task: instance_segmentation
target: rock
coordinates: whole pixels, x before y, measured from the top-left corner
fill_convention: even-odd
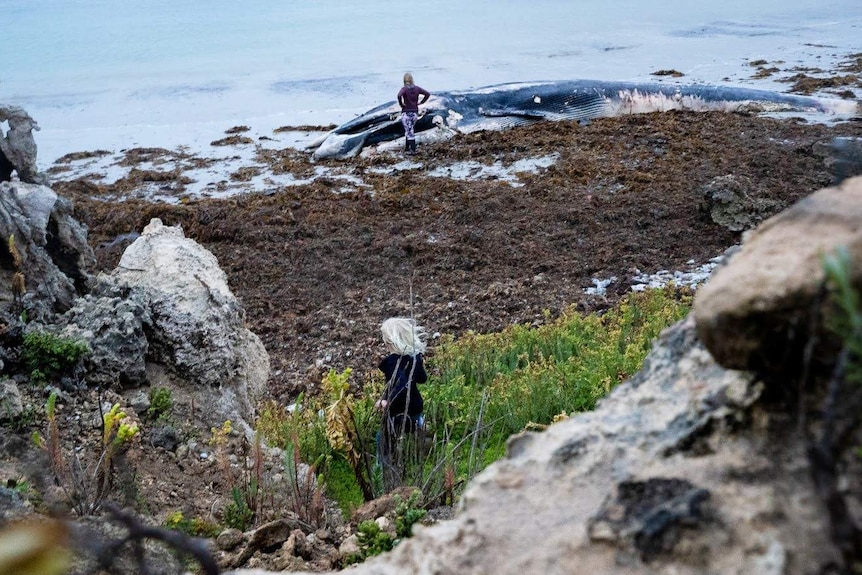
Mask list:
[[[37,147],[31,131],[40,131],[38,124],[24,109],[17,106],[0,106],[0,122],[7,121],[10,128],[5,137],[0,129],[0,153],[5,161],[0,161],[0,182],[10,180],[12,167],[17,172],[21,182],[34,184],[47,185],[49,181],[46,175],[38,172],[37,167]]]
[[[298,557],[305,559],[310,558],[312,547],[306,534],[301,529],[294,529],[282,546],[281,550],[283,554]]]
[[[0,486],[0,525],[11,519],[21,516],[29,506],[29,503],[22,499],[21,495],[13,489],[2,486]]]
[[[51,514],[55,516],[65,516],[71,514],[72,508],[69,495],[62,486],[52,484],[46,486],[42,491],[42,506]]]
[[[352,534],[342,542],[339,548],[339,553],[342,558],[359,554],[361,551],[357,534]]]
[[[146,330],[150,328],[151,321],[146,299],[141,292],[129,291],[122,293],[105,286],[97,286],[94,290],[103,291],[104,295],[89,294],[76,300],[72,308],[56,320],[55,327],[61,330],[63,336],[87,342],[91,350],[83,359],[83,375],[90,385],[104,387],[118,386],[123,387],[141,386],[147,383],[146,363],[149,347]]]
[[[150,324],[148,360],[167,366],[171,372],[192,385],[207,388],[206,397],[214,395],[213,410],[223,416],[241,422],[252,418],[254,401],[261,393],[269,375],[269,357],[259,338],[244,326],[244,311],[228,286],[226,277],[213,254],[192,240],[185,237],[181,228],[164,226],[160,220],[154,219],[145,228],[141,236],[127,248],[110,278],[114,285],[140,292],[149,312]],[[219,389],[218,394],[212,394],[210,389]]]
[[[13,182],[0,183],[0,234],[3,244],[0,248],[8,254],[8,239],[14,236],[15,247],[20,256],[20,269],[13,258],[0,258],[0,291],[0,308],[20,305],[26,313],[28,321],[49,321],[55,313],[63,313],[71,307],[75,299],[88,291],[91,278],[89,271],[95,267],[95,257],[87,242],[86,229],[72,217],[72,204],[45,186]],[[22,273],[25,292],[22,298],[16,295],[12,279],[15,273]]]
[[[732,231],[741,231],[753,228],[769,214],[775,213],[778,207],[778,203],[769,199],[756,197],[752,194],[754,186],[749,179],[732,174],[714,178],[701,189],[701,193],[704,197],[704,209],[709,212],[711,219],[716,223]]]
[[[387,517],[383,516],[376,519],[375,518],[375,522],[381,531],[389,534],[390,535],[394,536],[396,531],[393,522]]]
[[[837,137],[832,141],[831,148],[833,158],[834,184],[836,185],[850,177],[862,175],[862,138],[856,137]]]
[[[110,543],[125,539],[129,534],[129,530],[124,526],[105,517],[88,516],[76,519],[70,526],[72,530],[72,548],[85,553],[76,553],[76,568],[70,572],[81,573],[108,572],[118,575],[139,575],[144,572],[154,575],[173,575],[184,572],[182,565],[182,555],[154,538],[144,538],[139,546],[129,542],[112,550],[108,558],[112,561],[110,569],[98,565],[96,555],[100,550],[103,554]],[[141,568],[136,553],[140,554],[147,567]]]
[[[418,488],[407,486],[401,486],[388,493],[384,494],[377,498],[365,503],[353,512],[352,519],[356,524],[369,520],[373,520],[391,513],[396,509],[397,505],[403,501],[407,501],[412,497],[414,493],[419,492]]]
[[[177,448],[180,442],[180,439],[176,431],[173,427],[165,425],[161,425],[153,428],[150,433],[150,441],[152,446],[162,448],[170,452],[174,452]]]
[[[649,562],[660,554],[672,552],[681,538],[683,529],[703,528],[704,519],[703,504],[709,497],[709,491],[699,488],[684,480],[668,478],[651,478],[645,481],[624,481],[619,484],[614,495],[606,500],[597,514],[589,520],[588,529],[591,540],[609,542],[629,553],[637,554],[643,562]]]
[[[315,530],[314,535],[316,540],[323,542],[329,541],[331,537],[331,533],[327,529],[322,528]]]
[[[824,278],[821,256],[847,246],[853,261],[853,286],[862,287],[862,177],[847,180],[839,187],[820,190],[766,221],[745,237],[741,249],[698,290],[693,309],[699,336],[719,363],[729,368],[781,373],[786,369],[797,369],[790,359],[801,357],[801,349],[812,334],[808,333],[811,308]],[[818,349],[818,357],[828,364],[828,342]]]
[[[217,548],[221,550],[229,551],[234,549],[242,543],[243,539],[243,534],[241,530],[231,528],[223,531],[217,536],[216,543]]]
[[[282,546],[287,541],[295,530],[301,530],[301,523],[297,520],[286,518],[282,518],[260,526],[250,534],[248,542],[243,550],[236,558],[233,564],[235,566],[243,565],[256,551],[271,551]],[[296,538],[294,535],[294,544],[296,544]],[[304,536],[301,544],[304,544]]]
[[[11,421],[20,416],[24,410],[21,396],[16,383],[13,380],[7,379],[5,380],[0,380],[0,421]]]
[[[137,391],[128,398],[129,405],[139,416],[143,416],[147,412],[151,405],[151,403],[148,392],[142,389]]]

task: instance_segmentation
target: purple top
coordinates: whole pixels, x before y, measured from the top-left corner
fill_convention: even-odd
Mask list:
[[[420,103],[423,103],[430,97],[430,93],[419,86],[413,85],[405,85],[398,93],[397,98],[403,112],[418,112],[418,107]],[[418,99],[421,94],[423,98],[421,102]]]

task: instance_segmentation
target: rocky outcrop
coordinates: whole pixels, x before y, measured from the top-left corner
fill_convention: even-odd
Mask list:
[[[109,282],[101,282],[92,293],[76,300],[74,306],[56,321],[51,329],[69,338],[87,342],[91,351],[83,357],[83,372],[88,383],[100,387],[137,387],[147,383],[147,361],[149,349],[147,331],[152,329],[152,322],[146,295],[142,292],[113,285]]]
[[[69,309],[76,298],[87,292],[95,259],[93,252],[87,243],[86,230],[73,216],[71,203],[44,186],[14,182],[0,183],[0,232],[3,244],[0,248],[0,307],[7,307],[18,301],[21,310],[26,311],[29,320],[41,320]],[[16,287],[16,274],[20,274],[22,286]],[[10,237],[14,245],[10,249]]]
[[[37,123],[23,108],[16,106],[0,106],[0,123],[6,121],[9,125],[9,132],[4,135],[0,129],[0,182],[10,181],[12,170],[16,171],[21,182],[48,185],[48,177],[37,170],[37,146],[31,131],[40,129]]]
[[[13,420],[18,417],[23,413],[23,406],[20,394],[16,383],[10,379],[0,379],[0,421],[9,420]]]
[[[229,288],[226,277],[213,254],[192,240],[185,237],[181,228],[165,226],[156,218],[144,230],[140,237],[126,249],[116,269],[102,281],[133,293],[149,315],[149,326],[145,328],[148,344],[147,361],[167,366],[172,373],[195,386],[218,390],[215,400],[215,410],[221,414],[236,408],[241,419],[249,419],[253,412],[252,403],[260,394],[269,376],[269,357],[259,338],[245,327],[243,309]],[[133,321],[128,328],[138,330]]]
[[[862,175],[862,138],[856,137],[838,137],[833,140],[831,146],[835,184],[841,183],[844,180],[854,176]]]
[[[173,383],[201,396],[196,405],[212,407],[210,411],[222,419],[234,419],[241,426],[252,417],[254,399],[259,395],[269,376],[269,357],[259,338],[244,326],[244,310],[228,288],[227,279],[214,256],[195,241],[185,238],[180,228],[164,227],[159,220],[153,221],[127,250],[114,273],[93,278],[88,271],[95,267],[95,256],[87,243],[86,230],[72,216],[72,204],[44,186],[14,182],[0,183],[0,232],[5,240],[0,259],[0,365],[20,365],[19,349],[25,331],[46,331],[86,342],[91,350],[83,359],[81,382],[100,387],[133,387],[165,383],[162,373],[171,373]]]
[[[702,209],[708,212],[712,221],[732,231],[743,231],[753,228],[769,214],[775,213],[777,206],[776,202],[763,197],[755,192],[752,182],[746,178],[730,174],[714,178],[702,187],[701,192],[704,198]]]
[[[825,312],[826,301],[817,296],[824,279],[822,256],[832,253],[840,246],[847,247],[853,259],[853,286],[862,287],[862,177],[845,180],[840,186],[819,191],[765,222],[749,234],[730,265],[717,271],[706,285],[700,289],[693,309],[701,338],[721,364],[731,368],[781,373],[788,368],[797,370],[803,347],[816,335],[823,343],[815,355],[827,365],[833,363],[835,350],[830,351],[829,335],[823,331],[822,322],[817,333],[811,333],[812,302],[820,301],[821,312]]]

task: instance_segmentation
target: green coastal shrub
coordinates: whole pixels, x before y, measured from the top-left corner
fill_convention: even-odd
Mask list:
[[[573,309],[539,327],[514,325],[498,333],[481,334],[469,333],[459,338],[444,338],[428,352],[429,381],[421,387],[425,400],[426,438],[405,457],[403,483],[420,488],[428,505],[454,503],[469,478],[504,455],[506,442],[511,435],[530,429],[541,429],[574,413],[591,410],[615,386],[639,370],[655,338],[665,328],[687,315],[692,301],[689,291],[670,288],[628,294],[615,308],[586,316]],[[320,472],[326,479],[328,496],[338,500],[344,510],[355,508],[362,494],[343,455],[335,451],[327,439],[327,398],[300,398],[290,411],[274,405],[264,406],[257,427],[270,444],[286,446],[295,438],[303,461],[321,462]],[[381,424],[380,416],[373,406],[383,387],[382,374],[372,373],[363,387],[363,395],[350,401],[357,437],[355,447],[373,460],[375,451],[375,435]],[[373,467],[369,474],[377,497],[382,492]],[[368,541],[375,541],[377,536],[368,532]]]
[[[147,410],[146,415],[149,420],[157,420],[169,416],[173,406],[172,394],[169,388],[158,387],[151,388],[148,395],[151,406]]]
[[[47,382],[72,373],[82,357],[90,352],[89,346],[86,342],[64,337],[47,332],[39,331],[32,331],[24,335],[22,357],[25,365],[32,378],[40,382]]]
[[[690,308],[691,294],[669,288],[629,294],[615,307],[601,314],[582,315],[573,309],[537,328],[515,325],[497,334],[470,334],[458,340],[446,340],[437,346],[429,363],[435,374],[423,390],[429,427],[436,437],[462,446],[451,457],[463,481],[503,455],[507,438],[526,429],[540,429],[574,413],[592,410],[598,401],[619,383],[639,370],[654,340],[663,329],[686,316]]]

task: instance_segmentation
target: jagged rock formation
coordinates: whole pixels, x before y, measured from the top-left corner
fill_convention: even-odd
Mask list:
[[[40,129],[38,124],[24,109],[17,106],[0,106],[0,122],[7,121],[10,128],[5,137],[0,129],[0,182],[10,181],[12,170],[16,171],[21,182],[48,185],[48,178],[37,170],[37,147],[31,131]]]
[[[44,186],[14,182],[0,183],[0,232],[3,244],[0,248],[0,307],[8,307],[17,302],[30,320],[40,320],[65,311],[72,306],[75,299],[88,291],[91,278],[89,271],[95,266],[95,256],[87,243],[86,230],[73,216],[71,203]],[[21,273],[25,293],[18,293],[15,282],[15,275]],[[14,249],[20,257],[12,256],[9,239],[13,237]]]
[[[851,573],[862,557],[858,525],[862,524],[862,464],[854,451],[862,442],[859,426],[862,391],[857,387],[839,389],[838,376],[822,377],[807,369],[806,357],[834,364],[829,345],[809,347],[810,355],[787,355],[782,366],[780,352],[790,334],[790,341],[828,341],[824,332],[805,329],[828,308],[820,297],[820,254],[844,244],[852,254],[854,285],[861,287],[862,247],[858,239],[862,178],[855,178],[836,189],[823,190],[761,225],[697,295],[694,314],[662,333],[639,374],[619,386],[593,411],[557,424],[542,433],[526,433],[510,439],[507,456],[481,473],[464,493],[455,519],[416,530],[413,538],[350,571],[357,575],[523,573],[800,575],[814,573]],[[233,575],[263,575],[263,570],[238,570]],[[728,370],[727,365],[757,369],[749,371]],[[831,392],[825,407],[822,400],[827,385]]]
[[[832,143],[833,169],[835,176],[835,184],[841,183],[845,179],[862,174],[862,138],[844,137],[834,138]]]
[[[150,326],[146,329],[149,348],[147,354],[148,361],[167,366],[174,375],[194,385],[219,390],[221,407],[216,409],[220,414],[237,408],[242,419],[249,419],[253,412],[253,401],[261,392],[269,376],[269,357],[259,338],[245,327],[243,309],[227,285],[227,278],[213,254],[192,240],[185,238],[181,228],[165,226],[156,218],[143,231],[140,237],[126,249],[116,269],[102,281],[132,292],[139,292],[141,305],[148,311]]]
[[[701,191],[704,198],[704,208],[714,222],[732,231],[743,231],[755,227],[767,214],[774,213],[776,209],[776,202],[750,193],[753,189],[753,183],[746,178],[731,174],[715,178],[705,185]]]
[[[122,388],[144,386],[147,382],[147,362],[149,347],[147,332],[152,330],[152,320],[144,292],[113,286],[110,282],[101,281],[94,287],[94,292],[77,299],[73,307],[55,321],[51,328],[67,337],[88,342],[91,351],[83,359],[83,372],[89,385],[105,388],[118,387]]]
[[[20,344],[26,330],[48,331],[88,342],[92,352],[85,358],[81,380],[98,387],[128,387],[167,382],[194,390],[204,398],[197,405],[212,407],[211,412],[224,419],[232,418],[240,424],[251,417],[254,398],[259,395],[269,376],[269,357],[261,342],[244,324],[244,311],[228,287],[226,277],[214,256],[197,243],[184,237],[181,229],[165,227],[156,219],[128,249],[114,273],[93,278],[88,271],[96,265],[94,255],[87,243],[86,229],[73,218],[71,203],[44,186],[14,182],[0,183],[0,229],[4,242],[0,255],[0,365],[17,364],[21,358],[9,357]]]

